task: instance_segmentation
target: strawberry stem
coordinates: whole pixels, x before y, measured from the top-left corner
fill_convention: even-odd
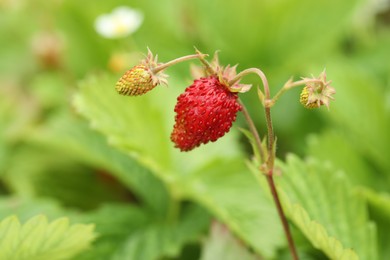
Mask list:
[[[266,175],[267,180],[273,197],[275,202],[279,217],[280,217],[286,237],[287,237],[289,249],[293,259],[298,260],[299,259],[294,242],[293,238],[290,231],[288,222],[282,207],[277,191],[272,174],[270,175]]]
[[[255,74],[259,76],[262,81],[266,98],[269,98],[270,94],[269,90],[269,86],[268,81],[264,73],[264,72],[257,68],[250,68],[244,70],[239,73],[232,79],[228,82],[229,86],[231,86],[235,84],[237,82],[244,76],[248,75],[249,74]]]
[[[275,153],[274,146],[275,140],[272,120],[271,111],[272,101],[270,97],[270,93],[269,89],[268,82],[264,74],[261,70],[255,70],[255,73],[259,75],[263,82],[264,87],[265,97],[264,106],[267,126],[268,144],[268,152],[267,169],[266,176],[272,196],[278,212],[279,217],[282,223],[283,229],[285,233],[288,243],[290,252],[294,260],[299,260],[298,256],[294,242],[291,233],[287,219],[282,206],[280,200],[274,181],[274,174],[273,176],[274,168]]]
[[[181,62],[193,59],[198,59],[202,60],[206,54],[196,53],[198,54],[194,54],[181,57],[170,61],[162,64],[152,69],[152,72],[156,74],[157,73],[165,69],[170,66],[174,65]]]
[[[257,68],[250,68],[245,70],[244,70],[237,74],[233,79],[229,81],[229,85],[233,84],[240,80],[244,76],[251,74],[255,74],[259,76],[262,81],[264,90],[264,96],[260,89],[259,92],[259,96],[265,99],[260,101],[264,104],[267,125],[268,139],[267,146],[268,144],[268,156],[267,163],[268,169],[273,169],[275,153],[274,155],[274,134],[271,114],[270,110],[271,106],[271,102],[269,86],[268,81],[263,71]]]
[[[261,162],[264,162],[265,160],[265,151],[261,141],[261,139],[253,121],[248,111],[245,106],[240,99],[239,102],[242,108],[242,112],[244,116],[250,130],[255,139],[255,143],[259,151],[260,158]]]
[[[203,58],[209,55],[202,54],[199,50],[195,48],[196,53],[202,56],[199,58],[202,63],[205,67],[208,74],[212,75],[216,74],[216,70],[215,72],[214,70],[210,64],[206,59]]]
[[[321,80],[317,79],[308,79],[306,78],[301,80],[293,82],[291,79],[287,81],[284,85],[272,99],[270,105],[273,106],[280,97],[281,96],[287,91],[295,87],[296,87],[308,84],[309,83],[318,83],[322,82]]]
[[[295,245],[289,226],[287,219],[282,206],[280,200],[274,181],[273,175],[274,163],[275,154],[273,150],[273,145],[268,145],[268,158],[266,163],[266,167],[265,175],[278,213],[280,220],[282,224],[285,235],[288,242],[290,252],[294,260],[298,260],[299,259]],[[249,126],[249,128],[255,138],[257,147],[260,152],[260,157],[261,162],[264,162],[264,152],[258,132],[253,123],[253,121],[243,105],[243,112]],[[270,107],[265,107],[267,123],[268,133],[268,140],[274,141],[272,123],[270,111]]]
[[[279,217],[282,224],[285,235],[288,242],[290,252],[294,260],[299,260],[294,242],[289,226],[287,219],[282,206],[280,200],[274,181],[273,175],[274,169],[275,153],[274,146],[275,140],[272,119],[271,112],[271,108],[273,104],[273,100],[271,99],[268,81],[264,73],[260,69],[256,68],[250,68],[243,71],[236,75],[233,79],[229,81],[229,85],[234,84],[244,76],[253,73],[259,76],[262,81],[264,89],[264,95],[259,88],[258,96],[260,97],[261,101],[264,106],[267,129],[267,135],[268,139],[267,146],[267,153],[268,157],[266,163],[266,168],[265,173],[268,183]],[[250,127],[250,130],[255,137],[259,135],[255,127]],[[262,151],[263,147],[260,142],[256,139],[256,144],[259,151]],[[249,114],[245,112],[245,109],[243,109],[244,115],[249,117]],[[294,83],[291,83],[288,86],[294,87]],[[247,120],[249,125],[251,120],[252,119]],[[261,161],[264,162],[263,157]]]

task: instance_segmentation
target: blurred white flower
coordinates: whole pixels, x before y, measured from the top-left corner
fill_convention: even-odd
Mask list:
[[[97,17],[95,21],[95,30],[102,36],[108,38],[122,38],[127,36],[131,34],[137,30],[141,26],[143,19],[143,15],[141,12],[131,8],[123,6],[115,9],[109,14],[104,14]]]

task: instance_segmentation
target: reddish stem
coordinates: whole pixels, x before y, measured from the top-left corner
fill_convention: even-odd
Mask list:
[[[193,55],[189,55],[178,58],[162,64],[157,67],[156,66],[153,70],[153,73],[157,73],[165,69],[170,66],[174,65],[181,62],[189,60],[198,58],[199,59],[203,58],[204,55],[202,54],[191,54]]]
[[[231,80],[228,84],[233,84],[238,81],[242,77],[248,74],[253,73],[259,76],[262,81],[264,89],[264,100],[261,100],[264,105],[266,121],[267,128],[268,144],[268,157],[266,162],[267,168],[265,175],[267,179],[271,193],[277,209],[279,217],[282,223],[283,228],[286,238],[288,242],[290,252],[294,260],[299,260],[296,248],[290,231],[288,222],[282,207],[275,185],[273,177],[274,163],[275,157],[274,148],[274,144],[275,140],[271,114],[272,98],[271,100],[268,81],[264,73],[259,69],[255,68],[251,68],[243,71],[236,75],[236,77]],[[251,131],[254,136],[258,136],[256,128],[249,127]],[[260,151],[263,147],[261,145],[257,144]]]
[[[274,181],[272,172],[268,173],[270,174],[266,174],[266,176],[270,189],[273,198],[281,221],[284,229],[291,255],[294,260],[298,260],[299,259],[294,242],[294,241],[291,234],[288,222],[285,215],[280,201]]]

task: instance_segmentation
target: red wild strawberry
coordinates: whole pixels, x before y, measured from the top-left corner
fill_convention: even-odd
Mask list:
[[[178,97],[174,112],[176,112],[175,123],[173,131],[171,135],[171,140],[175,143],[175,147],[179,148],[182,151],[190,151],[201,144],[205,144],[210,141],[214,142],[230,130],[232,124],[236,119],[236,114],[242,108],[237,100],[239,94],[229,91],[228,87],[221,83],[216,75],[198,79],[190,86]]]

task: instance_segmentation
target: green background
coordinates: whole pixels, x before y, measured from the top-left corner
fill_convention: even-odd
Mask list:
[[[280,99],[272,110],[277,143],[278,166],[283,174],[276,177],[301,259],[388,259],[390,254],[387,244],[390,228],[390,44],[390,6],[383,1],[290,0],[263,1],[203,0],[86,1],[1,0],[0,9],[0,219],[16,214],[22,223],[38,214],[44,214],[51,220],[65,215],[74,223],[93,223],[98,236],[89,248],[70,259],[243,259],[289,259],[288,249],[271,198],[252,158],[250,144],[239,129],[247,127],[241,114],[230,132],[215,143],[205,145],[185,154],[175,150],[169,138],[174,122],[174,108],[177,96],[192,82],[189,66],[192,62],[180,64],[166,70],[169,75],[169,87],[158,87],[143,97],[121,97],[114,92],[115,83],[126,70],[137,64],[149,47],[162,63],[194,52],[194,46],[211,56],[218,49],[221,64],[238,64],[238,71],[257,66],[267,75],[272,94],[276,93],[289,78],[318,76],[324,68],[336,91],[335,100],[328,109],[306,110],[299,102],[299,89],[291,90]],[[105,39],[94,30],[94,21],[98,16],[110,12],[119,5],[138,9],[145,16],[141,27],[131,35],[117,39]],[[254,87],[249,93],[239,94],[253,118],[261,136],[267,135],[263,110]],[[261,85],[257,77],[245,77],[244,82]],[[6,237],[0,237],[0,249],[7,246],[2,244]],[[44,36],[52,40],[45,46]],[[43,48],[43,55],[37,52],[39,46]]]

